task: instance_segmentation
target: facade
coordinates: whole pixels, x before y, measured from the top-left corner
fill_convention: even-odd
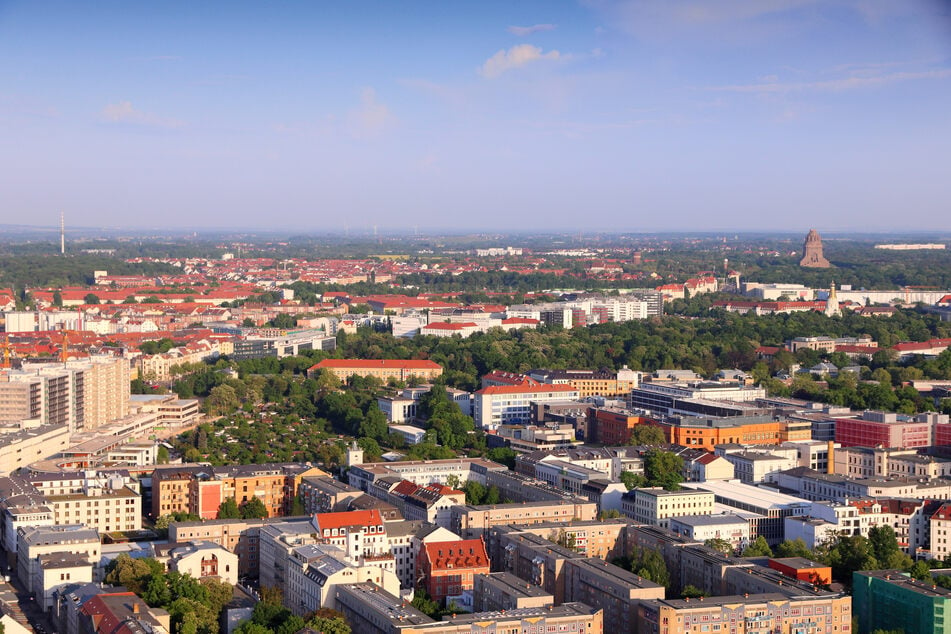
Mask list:
[[[347,584],[336,587],[336,609],[343,613],[355,632],[362,634],[470,634],[474,632],[485,634],[517,633],[521,634],[555,632],[566,634],[604,634],[602,611],[579,603],[568,603],[552,606],[519,608],[508,610],[446,616],[440,621],[435,621],[408,605],[398,597],[367,584]]]
[[[282,516],[289,513],[301,479],[305,476],[326,475],[322,470],[305,463],[284,463],[280,464],[235,465],[223,467],[197,466],[175,466],[156,468],[152,476],[152,514],[154,518],[177,512],[192,513],[204,519],[215,519],[221,503],[229,498],[234,498],[239,505],[256,496],[267,509],[269,517]]]
[[[554,597],[539,587],[525,582],[509,572],[498,572],[487,574],[480,574],[475,576],[473,589],[474,605],[474,612],[495,612],[523,608],[540,608],[554,603]]]
[[[700,599],[673,599],[641,602],[638,613],[641,620],[641,633],[646,634],[699,634],[718,630],[739,634],[752,634],[758,632],[809,632],[815,634],[832,634],[851,631],[851,600],[847,597],[826,597],[792,600],[781,594],[767,594],[707,597]]]
[[[752,541],[750,522],[745,518],[734,513],[725,514],[693,515],[670,518],[669,530],[690,540],[698,542],[705,542],[711,539],[722,539],[730,543],[735,551],[739,552]]]
[[[626,397],[630,390],[637,387],[640,380],[640,373],[629,369],[625,366],[619,372],[613,372],[605,369],[599,370],[553,370],[539,369],[530,371],[527,375],[539,382],[549,384],[563,384],[570,385],[579,391],[579,397],[583,399],[592,396],[619,397]]]
[[[887,630],[899,630],[907,632],[947,632],[949,626],[946,621],[946,616],[951,608],[951,590],[915,580],[902,571],[893,570],[859,571],[853,574],[853,602],[860,632],[871,632],[876,629]]]
[[[708,515],[713,513],[715,498],[713,493],[702,489],[690,490],[668,491],[661,487],[634,489],[625,494],[622,503],[622,514],[639,522],[669,529],[671,518],[684,516]]]
[[[597,516],[598,510],[596,504],[582,500],[572,501],[560,500],[507,504],[472,506],[474,505],[461,505],[453,506],[450,511],[450,529],[457,534],[468,537],[477,537],[487,533],[492,527],[513,524],[524,526],[546,523],[564,523],[576,520],[594,520]]]
[[[925,447],[933,444],[933,425],[931,421],[899,420],[896,413],[865,411],[860,419],[848,418],[840,418],[835,420],[835,441],[843,447],[859,446],[868,447],[905,448]]]
[[[180,545],[168,551],[168,557],[167,568],[183,574],[190,574],[194,579],[214,578],[233,585],[237,583],[239,570],[238,555],[219,545],[209,542],[198,541]]]
[[[50,555],[77,554],[86,557],[88,562],[93,565],[98,564],[101,553],[100,539],[97,531],[80,525],[72,526],[36,527],[22,527],[18,529],[17,575],[26,588],[28,592],[37,592],[42,578],[41,558]]]
[[[490,563],[483,539],[469,539],[446,542],[433,542],[424,544],[419,556],[416,568],[418,583],[426,588],[429,595],[436,601],[442,601],[449,597],[455,597],[473,589],[474,575],[490,573]]]
[[[637,425],[650,423],[650,419],[627,411],[610,408],[592,408],[588,410],[587,423],[588,433],[586,437],[586,442],[599,443],[611,446],[625,445],[629,443],[633,430]]]
[[[420,360],[371,360],[349,359],[326,359],[308,369],[309,377],[323,369],[330,371],[341,380],[345,381],[352,376],[374,377],[386,383],[390,378],[399,381],[407,381],[412,377],[421,380],[430,381],[440,376],[443,371],[442,367],[432,361]]]
[[[512,385],[495,385],[482,388],[474,394],[473,415],[477,426],[487,431],[496,431],[500,425],[530,422],[532,417],[532,403],[542,403],[551,401],[576,400],[580,397],[578,390],[570,385],[557,385],[541,384],[533,380],[530,384]]]

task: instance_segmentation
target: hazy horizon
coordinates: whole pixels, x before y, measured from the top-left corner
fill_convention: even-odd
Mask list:
[[[776,0],[762,3],[743,0],[601,0],[456,3],[363,1],[347,3],[170,2],[159,5],[107,1],[37,3],[13,0],[0,4],[0,166],[0,223],[57,228],[63,211],[68,227],[309,233],[421,232],[756,233],[865,233],[950,231],[951,155],[951,6],[938,0]]]

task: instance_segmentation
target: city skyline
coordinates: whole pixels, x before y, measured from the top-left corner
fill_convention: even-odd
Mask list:
[[[86,5],[9,2],[0,7],[0,154],[5,183],[0,223],[56,226],[62,211],[73,226],[252,228],[284,227],[301,231],[428,228],[432,230],[754,231],[819,229],[824,232],[951,229],[943,208],[951,187],[945,175],[951,89],[951,23],[944,3],[782,0],[771,2],[655,2],[589,0],[579,3],[328,4],[172,3],[157,7],[108,2]]]

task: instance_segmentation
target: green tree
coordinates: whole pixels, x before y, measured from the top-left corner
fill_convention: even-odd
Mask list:
[[[779,558],[800,557],[808,559],[814,559],[815,555],[807,546],[805,542],[800,538],[793,540],[786,540],[777,545],[775,552],[775,556]]]
[[[766,540],[761,534],[756,539],[747,546],[742,552],[742,557],[772,557],[773,553]]]
[[[690,584],[688,584],[683,587],[681,594],[681,598],[695,598],[706,597],[711,596],[699,588]]]
[[[509,447],[497,447],[488,451],[487,456],[492,461],[508,466],[508,468],[514,470],[515,466],[515,459],[518,453]]]
[[[652,487],[662,487],[668,490],[680,490],[680,484],[683,480],[683,473],[684,463],[683,458],[671,452],[664,451],[653,447],[644,454],[644,469],[648,485]]]
[[[634,426],[628,445],[634,446],[644,446],[661,445],[666,443],[666,439],[663,432],[660,427],[649,424],[641,424]]]
[[[254,496],[240,505],[240,517],[244,519],[259,519],[268,517],[268,511],[263,502],[255,496]]]
[[[895,533],[891,526],[883,524],[871,528],[868,535],[868,539],[873,555],[881,569],[894,569],[907,570],[911,569],[913,562],[909,556],[901,550]]]
[[[729,541],[722,538],[712,538],[706,540],[703,544],[727,556],[733,555],[734,551],[733,545]]]
[[[220,505],[217,514],[217,519],[236,519],[241,518],[241,513],[235,498],[233,497],[227,497]]]
[[[93,293],[88,293],[84,298],[84,304],[100,304],[100,298]]]
[[[639,576],[654,582],[669,589],[671,583],[670,575],[665,562],[659,552],[655,550],[646,548],[635,547],[629,557],[630,561],[629,566],[630,570]]]
[[[220,415],[235,411],[241,405],[234,388],[229,385],[220,385],[211,389],[211,391],[206,402],[206,406],[210,414]]]
[[[630,490],[647,486],[647,479],[642,474],[638,474],[632,471],[622,471],[619,477],[621,482],[625,485],[628,490]]]
[[[157,451],[156,459],[158,464],[168,464],[170,459],[168,448],[163,445],[160,445]]]

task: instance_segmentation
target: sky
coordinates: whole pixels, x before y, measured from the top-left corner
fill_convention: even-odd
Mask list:
[[[951,2],[939,0],[484,0],[215,1],[187,2],[0,0],[0,224],[57,225],[61,211],[72,226],[252,228],[295,231],[551,231],[845,231],[948,231],[951,219]]]

